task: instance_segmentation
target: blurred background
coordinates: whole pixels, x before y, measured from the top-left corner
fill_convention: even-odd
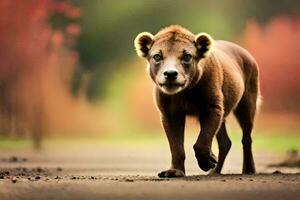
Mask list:
[[[159,115],[153,103],[152,90],[153,85],[145,70],[147,62],[137,57],[133,45],[133,40],[139,32],[148,31],[154,34],[162,28],[171,24],[180,24],[195,33],[204,32],[211,34],[213,38],[233,41],[243,46],[253,54],[260,66],[261,87],[263,99],[263,105],[254,130],[254,145],[263,149],[283,151],[290,149],[300,149],[300,15],[300,2],[296,0],[229,0],[225,1],[179,0],[129,0],[125,1],[95,0],[84,1],[76,0],[0,0],[0,149],[21,148],[42,148],[46,145],[66,141],[77,141],[104,145],[110,143],[122,143],[137,144],[154,143],[161,140],[166,145],[166,138],[159,122]],[[234,120],[230,119],[229,131],[233,140],[241,140],[241,131]],[[190,120],[187,126],[187,137],[196,137],[199,130],[198,124]]]

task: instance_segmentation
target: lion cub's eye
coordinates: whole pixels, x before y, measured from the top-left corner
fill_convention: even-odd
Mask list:
[[[159,54],[155,54],[153,57],[154,61],[157,63],[158,63],[162,60],[162,56]]]
[[[190,64],[192,60],[192,55],[188,54],[185,54],[182,58],[183,63],[186,64]]]

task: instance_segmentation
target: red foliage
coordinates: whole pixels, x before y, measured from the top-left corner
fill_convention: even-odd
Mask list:
[[[299,55],[300,51],[300,18],[292,19],[285,17],[277,17],[264,27],[262,27],[253,20],[249,20],[245,30],[241,38],[241,42],[245,48],[251,52],[256,59],[260,67],[260,74],[262,94],[264,101],[263,109],[269,111],[292,112],[300,112],[300,82],[299,78],[300,70],[300,59]]]
[[[8,0],[0,1],[1,16],[0,25],[0,57],[1,61],[0,70],[0,78],[10,79],[16,76],[20,72],[29,67],[35,67],[35,66],[23,63],[29,63],[31,55],[35,55],[34,61],[37,63],[37,59],[43,59],[42,51],[45,47],[46,43],[49,39],[50,35],[48,27],[44,27],[42,23],[46,18],[47,11],[46,8],[47,0],[35,1],[29,1],[16,3]]]
[[[70,4],[66,1],[44,0],[30,0],[22,1],[0,0],[0,7],[0,97],[1,119],[7,118],[9,123],[5,123],[1,120],[0,129],[9,124],[16,126],[22,121],[35,134],[42,134],[42,129],[46,122],[51,122],[51,116],[55,118],[54,112],[63,107],[54,104],[60,100],[63,105],[66,109],[72,105],[72,101],[71,96],[65,83],[69,77],[77,61],[77,55],[75,51],[65,47],[66,36],[71,34],[74,41],[80,33],[80,27],[75,24],[70,25],[66,33],[62,31],[52,29],[49,23],[49,17],[57,11],[64,13],[67,17],[72,13],[70,17],[75,18],[80,16],[80,9]],[[5,130],[11,131],[16,128],[10,127]],[[11,121],[13,118],[18,120]]]

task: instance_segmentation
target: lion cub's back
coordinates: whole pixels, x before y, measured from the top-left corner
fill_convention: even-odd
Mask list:
[[[251,66],[247,64],[251,62],[255,62],[254,58],[247,51],[241,47],[233,43],[225,41],[215,41],[212,54],[213,53],[218,60],[222,67],[223,71],[223,84],[222,88],[224,96],[224,101],[225,117],[232,110],[236,107],[243,95],[245,90],[245,85],[247,81],[248,77],[251,73]]]

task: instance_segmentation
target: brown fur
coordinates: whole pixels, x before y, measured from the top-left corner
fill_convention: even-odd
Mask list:
[[[183,142],[184,140],[184,133],[185,119],[187,115],[196,117],[199,121],[201,125],[201,130],[198,138],[194,146],[195,154],[200,168],[206,171],[214,168],[213,173],[220,173],[227,154],[231,146],[231,142],[227,134],[225,123],[226,118],[230,112],[234,113],[243,131],[243,140],[242,138],[244,156],[243,169],[243,173],[255,173],[255,168],[252,153],[251,142],[251,134],[259,96],[258,67],[253,57],[244,49],[235,44],[224,41],[214,41],[208,34],[202,33],[195,36],[194,34],[180,26],[170,26],[160,31],[154,36],[149,33],[142,33],[138,35],[135,41],[135,46],[139,55],[147,59],[149,64],[148,68],[150,76],[156,84],[155,90],[156,104],[160,111],[162,123],[169,141],[172,158],[171,169],[159,173],[159,177],[176,177],[185,175],[185,169],[184,165],[185,155]],[[216,136],[219,147],[219,151],[218,162],[211,150],[212,139]],[[175,72],[175,77],[170,76]]]

